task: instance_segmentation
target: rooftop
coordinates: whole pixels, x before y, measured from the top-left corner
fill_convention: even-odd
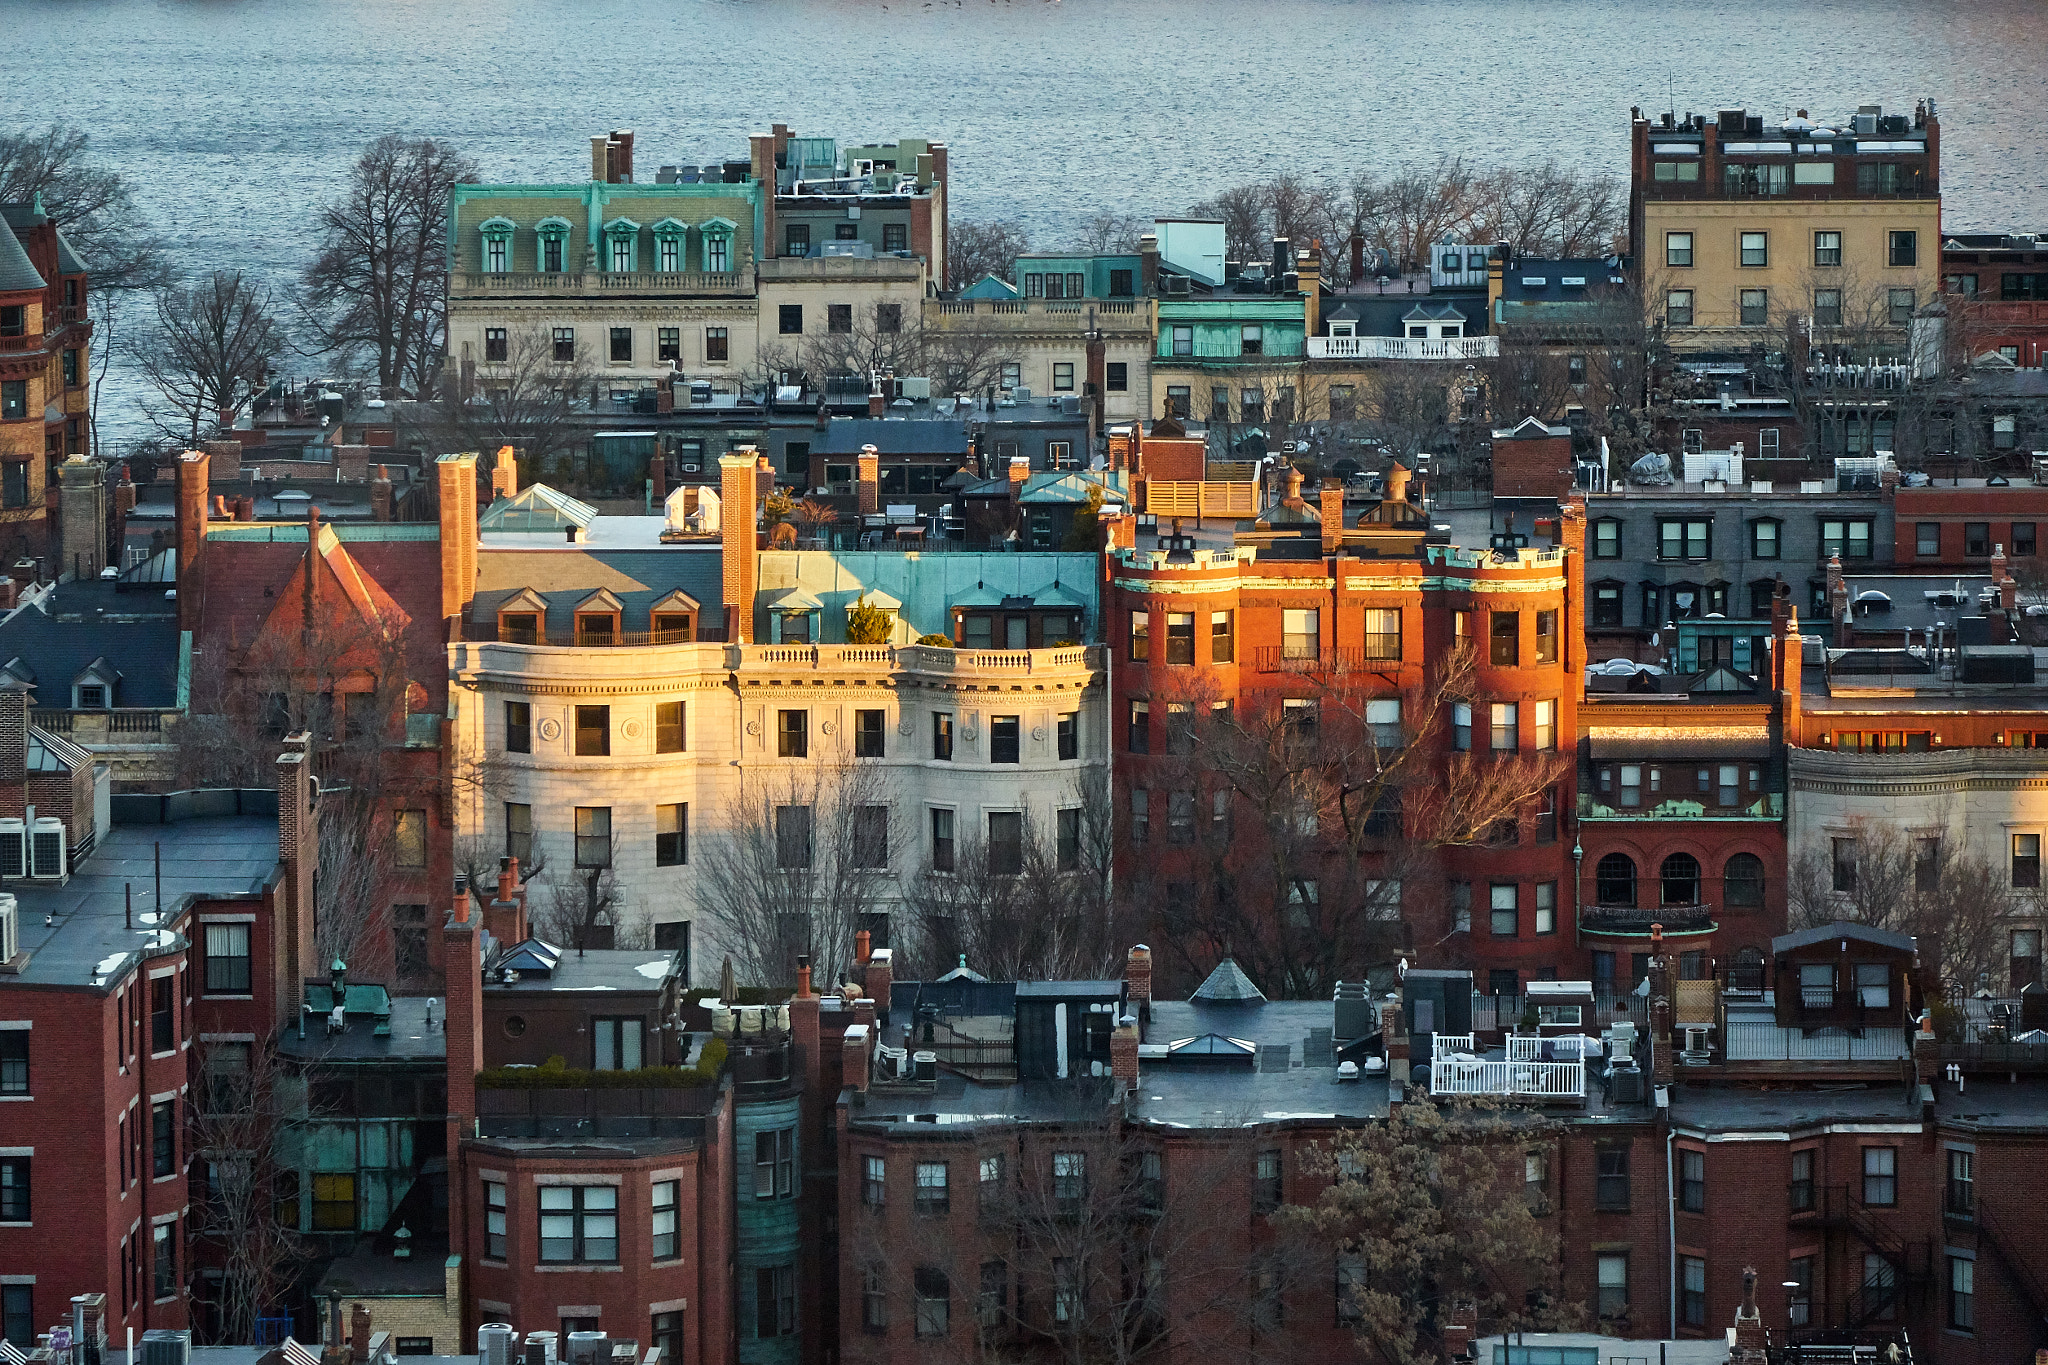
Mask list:
[[[324,1016],[306,1020],[302,1030],[285,1029],[279,1036],[278,1047],[285,1056],[306,1062],[350,1064],[441,1062],[446,1058],[446,1014],[442,1003],[432,1003],[433,1025],[427,1023],[430,1001],[424,997],[394,997],[389,1000],[389,1033],[379,1033],[376,1019],[362,1014],[348,1014],[342,1032],[329,1033]]]
[[[555,962],[548,974],[526,974],[512,984],[487,975],[484,987],[488,993],[513,994],[558,991],[654,992],[662,989],[664,981],[679,972],[678,956],[650,950],[606,949],[573,950],[555,949]],[[510,949],[516,953],[525,944]]]
[[[21,947],[31,958],[16,979],[21,984],[106,990],[136,959],[175,946],[179,933],[160,925],[155,895],[154,845],[162,847],[163,905],[175,924],[185,899],[258,896],[278,864],[278,828],[275,818],[232,817],[196,819],[168,825],[113,826],[64,886],[17,881],[8,888],[18,903]],[[133,927],[125,921],[130,887],[133,891]]]

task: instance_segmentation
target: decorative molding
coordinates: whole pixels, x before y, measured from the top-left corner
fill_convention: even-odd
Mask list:
[[[631,718],[622,722],[620,727],[622,736],[629,739],[638,739],[644,730],[641,721],[636,718]]]
[[[542,739],[551,742],[558,740],[562,732],[562,727],[559,721],[551,717],[540,719],[536,726],[537,732]]]

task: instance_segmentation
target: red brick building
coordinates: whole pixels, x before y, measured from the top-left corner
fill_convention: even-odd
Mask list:
[[[87,307],[88,271],[37,197],[29,203],[0,204],[0,535],[6,536],[8,557],[49,554],[57,466],[68,454],[90,454],[91,323]]]
[[[2040,368],[2048,341],[2048,241],[2035,234],[1961,234],[1944,238],[1942,252],[1943,291],[1961,303],[1952,310],[1952,325],[1960,324],[1972,361],[1988,352],[1998,354],[2020,368]]]

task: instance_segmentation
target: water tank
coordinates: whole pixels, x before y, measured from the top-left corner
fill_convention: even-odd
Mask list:
[[[478,1365],[518,1365],[514,1358],[514,1351],[518,1342],[518,1334],[511,1324],[504,1323],[486,1323],[479,1326],[477,1338]]]

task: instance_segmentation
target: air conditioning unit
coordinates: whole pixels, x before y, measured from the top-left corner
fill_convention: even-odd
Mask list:
[[[0,877],[23,877],[27,875],[27,846],[25,821],[15,817],[0,818]]]
[[[611,1354],[608,1334],[600,1331],[575,1331],[568,1334],[568,1355],[569,1365],[609,1365]]]
[[[1628,1104],[1641,1103],[1644,1098],[1644,1077],[1640,1069],[1633,1066],[1615,1067],[1610,1071],[1610,1101],[1617,1104]]]
[[[518,1333],[510,1323],[486,1323],[479,1326],[477,1340],[478,1365],[517,1365],[514,1355],[518,1341]]]
[[[10,962],[19,953],[19,928],[18,907],[15,897],[11,895],[0,895],[0,963]]]
[[[191,1334],[189,1330],[151,1329],[142,1335],[140,1365],[189,1365],[191,1346]]]
[[[53,817],[40,817],[35,821],[30,840],[31,867],[30,874],[35,879],[61,880],[67,876],[65,827],[62,821]]]

